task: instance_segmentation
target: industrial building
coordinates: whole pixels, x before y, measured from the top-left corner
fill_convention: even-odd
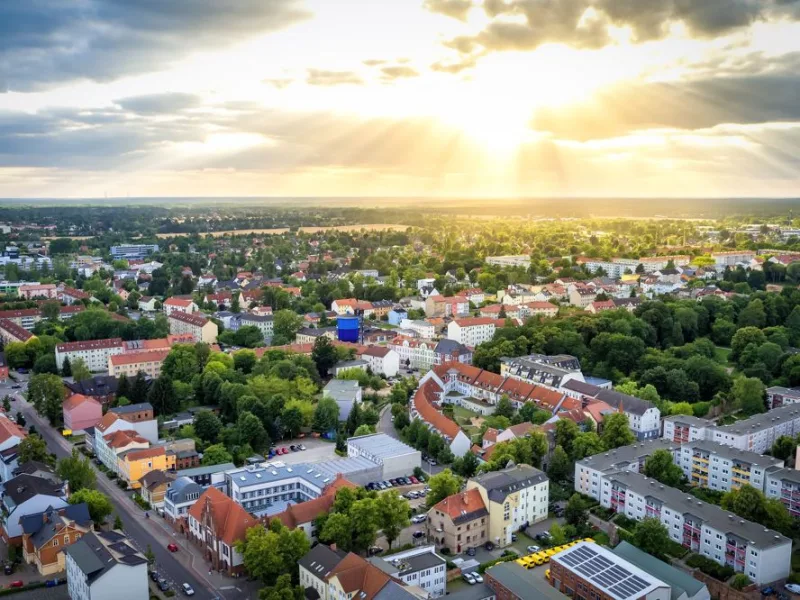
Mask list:
[[[381,466],[381,476],[376,480],[384,480],[411,475],[416,467],[421,467],[421,452],[384,433],[377,433],[369,435],[350,438],[347,443],[348,457],[354,458],[358,457],[365,458]]]

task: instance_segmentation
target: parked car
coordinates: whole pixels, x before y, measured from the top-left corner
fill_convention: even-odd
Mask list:
[[[383,548],[379,546],[372,546],[368,549],[368,553],[371,557],[372,556],[379,554],[383,552]]]
[[[167,545],[167,549],[171,552],[178,552],[178,546],[174,543],[170,543]]]
[[[542,542],[547,542],[551,537],[550,533],[545,531],[546,532],[541,532],[535,535],[535,539]]]
[[[528,553],[535,553],[540,551],[541,549],[539,546],[535,545],[528,545],[526,549]]]
[[[165,592],[169,590],[169,585],[165,578],[160,578],[157,583],[158,588],[163,592]]]
[[[514,542],[518,541],[518,539],[517,535],[512,533],[511,538],[512,542]]]
[[[408,479],[410,479],[411,483],[416,485],[417,483],[418,485],[419,481],[416,477],[412,476]]]
[[[463,572],[462,577],[467,583],[471,585],[475,585],[477,582],[472,573],[464,573]]]
[[[775,590],[772,586],[764,588],[761,591],[761,595],[764,596],[770,596],[775,594]]]
[[[290,445],[289,447],[292,452],[297,451],[297,446],[293,445]]]
[[[187,583],[183,583],[182,585],[183,593],[187,596],[193,596],[195,593],[192,587]]]
[[[474,557],[476,554],[476,549],[473,547],[471,547],[467,549],[466,554],[471,557]]]
[[[483,583],[484,581],[482,576],[476,571],[477,572],[472,573],[473,578],[475,579],[476,583]]]
[[[422,514],[414,516],[411,520],[411,522],[415,524],[421,523],[426,521],[428,515]]]
[[[413,538],[417,539],[421,538],[425,536],[425,533],[422,531],[414,531],[412,535]]]
[[[157,571],[150,571],[149,574],[151,580],[155,582],[157,582],[159,578],[159,575]]]
[[[13,581],[9,584],[9,588],[20,588],[24,586],[24,582],[21,580],[15,580],[17,581]]]
[[[428,459],[427,463],[431,466],[437,466],[438,462],[432,459]]]
[[[304,451],[307,449],[305,445],[303,444],[299,444],[301,445],[298,445],[299,450]]]
[[[488,551],[492,551],[494,548],[494,544],[491,542],[489,541],[484,544],[484,548]]]
[[[13,563],[6,563],[4,566],[4,573],[5,575],[9,575],[13,574],[14,570],[14,566]]]
[[[788,591],[794,594],[800,594],[800,584],[787,584],[785,587],[787,591]]]

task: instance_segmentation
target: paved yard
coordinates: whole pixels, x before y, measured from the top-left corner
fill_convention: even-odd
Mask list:
[[[272,461],[280,461],[290,465],[300,463],[311,463],[320,462],[337,458],[335,451],[335,443],[326,441],[316,438],[305,438],[298,440],[288,440],[275,444],[279,447],[285,447],[288,449],[290,445],[304,444],[307,447],[306,451],[290,452],[284,455],[273,457]]]

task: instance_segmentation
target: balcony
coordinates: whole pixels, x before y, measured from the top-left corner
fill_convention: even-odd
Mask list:
[[[708,464],[709,462],[708,458],[700,455],[693,455],[693,460],[695,461],[699,461]]]

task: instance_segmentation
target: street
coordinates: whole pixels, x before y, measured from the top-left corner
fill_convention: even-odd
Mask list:
[[[144,553],[149,545],[155,557],[155,565],[161,576],[169,581],[171,589],[178,593],[182,584],[187,583],[193,587],[199,599],[209,599],[221,597],[231,600],[249,597],[233,584],[234,580],[214,574],[212,578],[220,583],[216,585],[208,578],[213,575],[208,571],[206,564],[190,545],[187,539],[175,535],[169,525],[156,516],[145,520],[144,512],[136,506],[126,493],[95,468],[98,489],[107,495],[123,522],[125,532],[137,548]],[[28,427],[33,424],[52,452],[59,458],[70,456],[72,445],[54,431],[44,419],[40,418],[18,391],[13,390],[16,400],[11,412],[18,410],[25,416]],[[165,548],[171,541],[179,546],[178,553],[171,553]]]
[[[399,434],[395,428],[392,420],[391,407],[391,403],[383,408],[380,414],[380,419],[377,426],[377,432],[386,434],[396,439],[401,439]],[[422,460],[421,468],[426,475],[433,475],[441,472],[445,468],[441,465],[432,466]]]

